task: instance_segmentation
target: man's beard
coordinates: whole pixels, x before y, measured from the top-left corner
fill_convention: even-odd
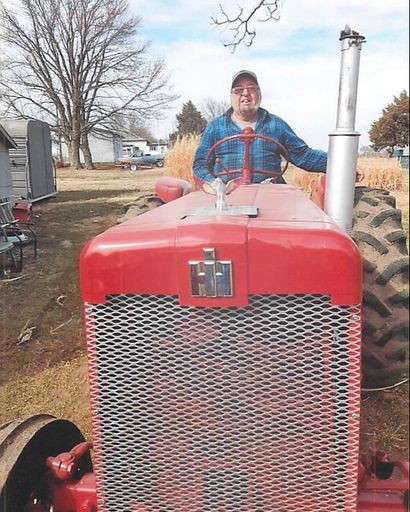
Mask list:
[[[251,106],[247,105],[246,108],[242,108],[242,106],[239,106],[238,111],[238,113],[242,116],[246,116],[253,115],[258,112],[260,104],[259,103]]]

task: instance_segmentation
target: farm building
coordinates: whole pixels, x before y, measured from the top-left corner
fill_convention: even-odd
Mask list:
[[[101,129],[93,129],[89,134],[88,141],[92,157],[93,163],[112,163],[121,158],[122,156],[122,136],[119,134],[109,130]],[[64,143],[61,146],[61,155],[64,163],[69,162],[68,146]],[[58,140],[53,140],[53,154],[59,161],[60,157],[60,149]],[[80,161],[84,164],[84,156],[80,150]]]
[[[149,142],[148,140],[140,137],[136,135],[129,132],[123,133],[122,146],[122,156],[128,156],[132,155],[136,151],[143,151],[144,154],[150,151]]]
[[[123,135],[123,156],[127,156],[131,155],[136,151],[141,151],[145,154],[147,153],[164,154],[167,152],[169,145],[167,141],[160,139],[154,142],[143,138],[129,132],[125,132]]]
[[[0,123],[0,200],[5,199],[10,200],[13,196],[13,186],[10,165],[9,150],[18,148],[13,140]]]
[[[94,162],[99,163],[110,162],[114,162],[122,157],[122,139],[121,135],[109,130],[97,129],[93,129],[89,135],[89,144],[92,157]]]
[[[149,149],[150,151],[155,153],[164,154],[168,151],[169,147],[169,142],[165,140],[159,139],[159,140],[155,142],[151,142],[149,145]]]
[[[14,140],[16,146],[9,149],[10,162],[10,166],[13,188],[13,196],[17,199],[21,199],[29,202],[33,202],[56,195],[56,184],[55,173],[51,151],[51,139],[49,125],[43,121],[33,120],[0,119],[0,123],[8,133],[10,137]]]

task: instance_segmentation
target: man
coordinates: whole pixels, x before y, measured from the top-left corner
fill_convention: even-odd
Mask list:
[[[320,150],[311,149],[303,140],[299,138],[286,122],[280,118],[260,107],[261,93],[256,74],[248,70],[241,70],[233,76],[231,90],[231,107],[226,113],[210,122],[204,131],[194,159],[193,170],[195,179],[200,182],[207,181],[211,182],[215,179],[209,172],[205,163],[208,152],[214,143],[226,137],[238,134],[246,127],[252,127],[255,133],[267,136],[277,141],[287,149],[291,163],[307,171],[320,172],[326,172],[327,154]],[[281,158],[276,145],[256,138],[251,147],[251,164],[253,169],[280,171]],[[224,169],[233,170],[241,168],[243,164],[244,144],[237,139],[218,147],[212,156],[211,166],[217,172],[223,169],[215,160],[219,158]],[[254,173],[251,180],[256,183],[266,180],[266,175]],[[240,175],[222,176],[225,182]],[[286,183],[281,176],[276,183]]]

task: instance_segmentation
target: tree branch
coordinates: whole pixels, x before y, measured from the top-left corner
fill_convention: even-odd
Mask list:
[[[239,12],[235,15],[228,15],[221,4],[219,5],[221,17],[211,17],[211,25],[222,26],[230,30],[233,34],[230,42],[225,42],[224,46],[229,48],[233,54],[237,47],[242,43],[246,46],[251,46],[256,36],[256,29],[251,26],[251,22],[255,21],[262,23],[272,20],[277,21],[280,19],[279,12],[279,6],[280,0],[261,0],[254,5],[247,14],[243,8],[238,6]],[[262,17],[255,20],[255,14],[260,12]]]

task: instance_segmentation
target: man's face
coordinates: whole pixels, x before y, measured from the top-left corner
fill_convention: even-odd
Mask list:
[[[231,104],[234,111],[237,114],[241,117],[248,117],[255,114],[259,109],[261,97],[260,90],[256,82],[250,77],[243,76],[237,80],[231,92]]]

